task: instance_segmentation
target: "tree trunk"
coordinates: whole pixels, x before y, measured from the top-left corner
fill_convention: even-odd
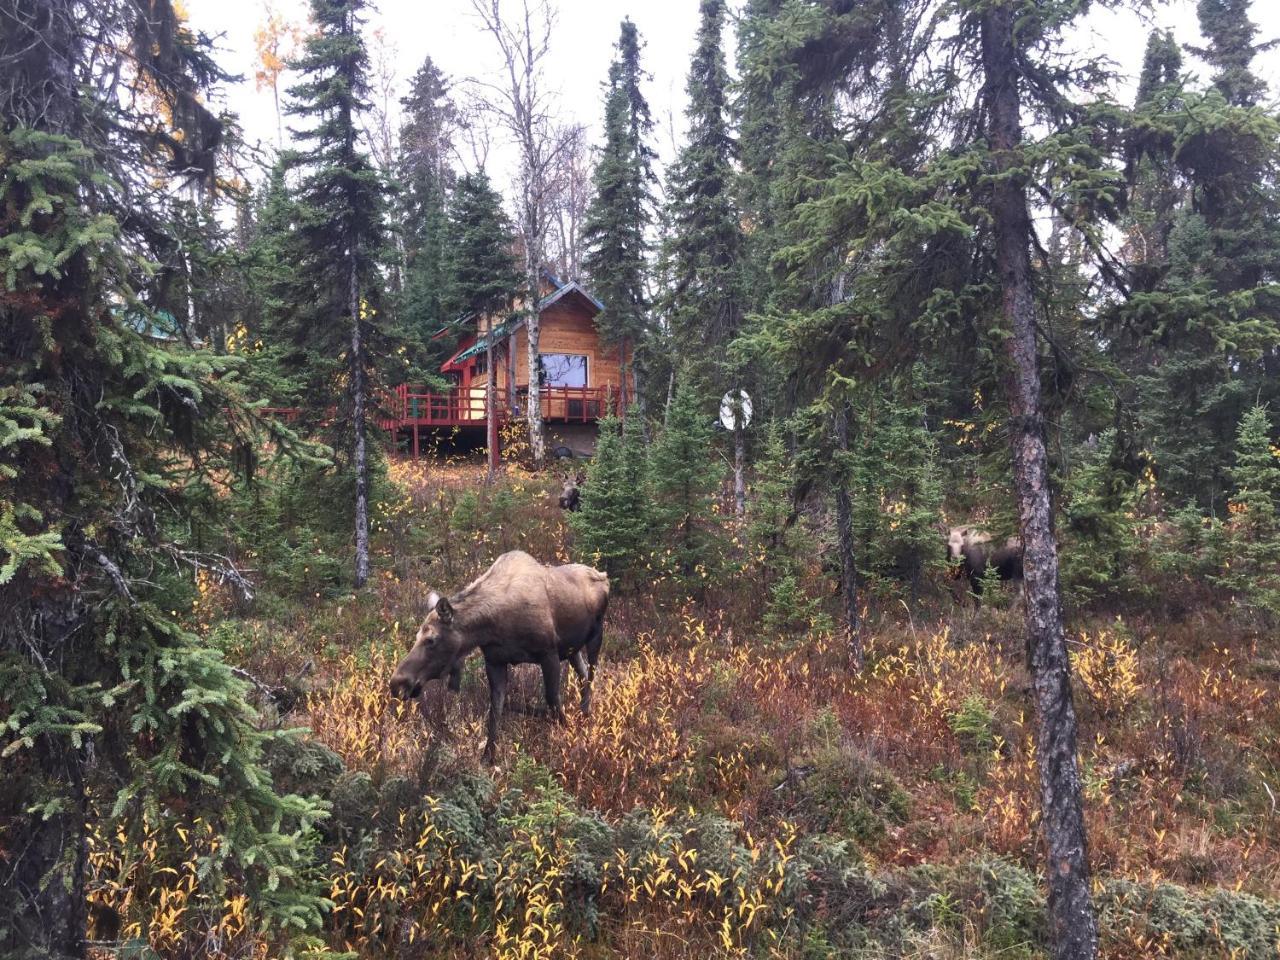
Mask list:
[[[619,341],[620,376],[619,403],[624,419],[626,410],[629,405],[628,390],[628,364],[627,339],[624,335]]]
[[[740,518],[745,516],[745,466],[746,454],[745,433],[742,422],[742,409],[739,402],[735,416],[735,428],[733,432],[734,446],[734,492],[735,516]]]
[[[1011,333],[1006,342],[1009,365],[1005,375],[1011,418],[1011,442],[1025,564],[1025,615],[1034,705],[1053,954],[1056,960],[1091,960],[1097,955],[1097,924],[1091,901],[1086,837],[1077,756],[1077,732],[1063,624],[1044,425],[1041,407],[1030,250],[1032,230],[1023,180],[1014,170],[1022,137],[1013,8],[1008,3],[986,7],[981,20],[982,52],[993,157],[997,174],[991,203],[998,269],[1003,290],[1003,311]]]
[[[836,472],[837,479],[835,495],[841,594],[847,628],[851,661],[856,671],[860,672],[865,664],[865,657],[858,604],[858,588],[853,537],[852,504],[849,488],[850,482],[842,468]],[[847,455],[849,447],[847,413],[842,400],[832,418],[837,448],[842,455]]]
[[[0,930],[0,953],[46,957],[57,960],[85,957],[86,909],[85,881],[87,857],[84,826],[87,816],[79,752],[59,735],[41,738],[34,756],[41,770],[39,775],[53,787],[54,794],[69,795],[70,802],[51,816],[29,815],[21,819],[22,828],[21,843],[15,843],[9,890],[20,907],[14,930]],[[67,618],[55,612],[47,619],[55,624]]]
[[[348,303],[352,318],[352,331],[351,348],[354,449],[353,460],[356,476],[355,505],[355,586],[360,589],[367,583],[370,572],[368,503],[368,466],[366,444],[366,390],[361,323],[357,261],[353,254],[350,261]]]
[[[533,241],[526,235],[526,274],[529,302],[526,309],[526,326],[528,351],[528,389],[526,411],[531,452],[535,464],[541,466],[545,459],[545,449],[541,405],[541,393],[539,355],[540,323],[539,305],[540,301],[539,265],[535,253],[530,249]]]
[[[486,449],[487,468],[486,481],[491,484],[495,479],[498,467],[498,403],[495,358],[492,329],[487,335],[486,357],[487,361],[486,396]]]
[[[273,76],[272,83],[273,98],[277,123],[277,144],[278,152],[283,152],[283,136],[282,117],[280,105],[279,92],[278,72]]]
[[[505,352],[506,376],[506,402],[508,414],[513,417],[516,415],[516,386],[515,382],[517,362],[516,357],[516,335],[513,333],[508,337]]]

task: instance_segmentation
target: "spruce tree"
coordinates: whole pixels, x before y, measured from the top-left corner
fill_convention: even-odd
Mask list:
[[[753,563],[759,566],[766,599],[762,619],[765,628],[782,634],[801,633],[807,637],[811,631],[829,631],[832,627],[830,619],[823,611],[826,598],[807,594],[804,588],[806,568],[813,562],[815,532],[794,521],[792,500],[795,484],[795,464],[787,447],[786,432],[782,423],[773,422],[764,431],[750,492],[746,524],[747,545]]]
[[[456,179],[448,158],[449,138],[457,121],[457,110],[450,98],[448,79],[428,56],[410,81],[409,92],[400,102],[405,115],[400,132],[400,154],[397,173],[402,187],[396,211],[402,222],[405,285],[400,320],[406,334],[421,351],[431,352],[432,336],[457,316],[450,316],[446,302],[448,281],[447,197]]]
[[[652,552],[649,490],[647,484],[642,415],[634,407],[623,421],[610,415],[600,422],[598,444],[588,469],[579,510],[570,515],[570,524],[577,540],[579,554],[588,562],[601,567],[627,585],[642,571]]]
[[[323,810],[312,800],[277,794],[260,760],[267,740],[245,685],[218,654],[190,632],[177,610],[190,610],[198,571],[244,591],[251,587],[233,563],[184,538],[190,529],[223,530],[224,489],[237,475],[237,453],[262,443],[234,381],[235,359],[154,339],[155,256],[172,230],[166,197],[192,175],[210,180],[223,127],[204,105],[206,89],[221,76],[204,46],[184,28],[170,2],[101,7],[54,0],[20,0],[0,8],[0,62],[7,64],[0,111],[0,729],[3,880],[0,884],[0,952],[7,956],[82,957],[86,954],[86,875],[90,824],[135,850],[152,828],[163,839],[177,817],[207,823],[217,843],[199,858],[200,894],[247,895],[249,923],[294,933],[318,925],[324,902],[305,879],[310,827]],[[107,80],[134,76],[164,107],[142,124]],[[191,852],[162,842],[149,852],[162,864],[190,862]]]
[[[877,390],[860,417],[852,456],[855,539],[861,546],[860,567],[864,574],[906,581],[915,600],[925,571],[937,567],[942,556],[937,546],[943,496],[943,488],[938,457],[938,440],[930,427],[922,396],[924,380],[919,366],[908,375]]]
[[[646,234],[650,226],[653,201],[651,193],[653,151],[645,141],[653,126],[649,108],[640,86],[644,76],[640,63],[640,41],[634,23],[624,18],[610,71],[605,103],[605,141],[593,178],[593,195],[586,214],[583,237],[587,250],[584,261],[594,292],[605,305],[596,322],[605,340],[620,349],[624,374],[622,404],[627,405],[633,398],[627,396],[628,372],[634,370],[635,345],[645,334],[649,304],[646,286]]]
[[[1202,93],[1186,88],[1177,75],[1181,63],[1169,37],[1151,38],[1129,135],[1130,239],[1125,248],[1127,294],[1107,315],[1121,365],[1135,380],[1140,421],[1147,428],[1160,484],[1175,502],[1193,499],[1204,509],[1221,516],[1232,484],[1228,474],[1233,429],[1256,398],[1268,403],[1280,396],[1280,301],[1274,295],[1280,252],[1280,187],[1272,173],[1280,159],[1280,117],[1257,104],[1260,89],[1248,66],[1256,51],[1247,3],[1207,2],[1200,4],[1201,26],[1210,43],[1198,52],[1216,68],[1214,85]]]
[[[304,78],[290,90],[289,114],[310,123],[293,134],[304,148],[289,158],[289,167],[301,178],[296,203],[297,222],[293,246],[300,299],[287,306],[280,332],[288,335],[294,350],[288,359],[305,379],[307,406],[321,415],[335,404],[342,410],[334,445],[347,448],[354,487],[355,586],[362,587],[370,575],[369,538],[370,453],[367,436],[369,410],[379,383],[375,361],[391,355],[385,344],[379,260],[384,251],[384,184],[360,144],[359,114],[367,108],[369,59],[360,33],[366,8],[365,0],[311,0],[314,29],[295,68]]]
[[[514,239],[512,228],[502,208],[502,201],[484,173],[463,175],[457,184],[450,209],[448,269],[450,281],[443,301],[450,315],[470,318],[477,330],[495,330],[505,319],[505,313],[518,294],[522,278],[513,255]],[[497,389],[495,336],[486,336],[486,408],[487,446],[489,451],[490,479],[497,466],[498,393]]]
[[[1235,486],[1230,505],[1228,564],[1216,579],[1259,611],[1273,618],[1280,616],[1280,448],[1276,444],[1268,411],[1263,406],[1254,406],[1243,416],[1236,435],[1235,462],[1231,472]]]
[[[712,452],[711,420],[706,403],[692,386],[685,384],[675,394],[663,429],[650,448],[648,467],[653,500],[652,515],[666,551],[660,561],[683,587],[700,589],[714,576],[715,546],[718,540],[714,497],[722,475],[718,459]]]
[[[687,378],[706,401],[721,395],[732,373],[726,348],[739,331],[742,318],[740,283],[742,238],[734,191],[733,161],[736,149],[729,126],[728,77],[722,43],[725,13],[725,0],[701,0],[697,43],[687,82],[689,133],[669,172],[666,251],[669,267],[664,305],[672,335],[672,345]]]
[[[1173,159],[1174,132],[1167,115],[1178,106],[1182,95],[1183,63],[1181,52],[1170,31],[1155,30],[1149,35],[1126,144],[1127,174],[1130,186],[1129,213],[1122,255],[1128,268],[1131,287],[1138,292],[1150,292],[1163,282],[1169,270],[1169,241],[1179,207],[1186,201],[1186,191]]]
[[[966,0],[953,4],[890,3],[883,9],[859,5],[808,19],[806,29],[785,32],[778,51],[801,82],[795,89],[815,111],[833,102],[869,112],[871,123],[856,123],[824,184],[788,214],[787,245],[776,255],[789,269],[796,307],[777,309],[776,354],[810,383],[829,384],[837,454],[842,451],[849,387],[874,381],[914,360],[922,346],[933,355],[965,341],[983,363],[970,365],[968,394],[977,383],[1002,401],[1002,434],[1009,446],[1027,568],[1025,618],[1031,674],[1054,957],[1066,959],[1096,956],[1097,928],[1091,905],[1076,737],[1053,532],[1043,372],[1059,377],[1058,359],[1037,336],[1038,288],[1028,192],[1032,190],[1073,225],[1086,245],[1118,214],[1119,175],[1091,145],[1105,130],[1106,109],[1095,112],[1074,102],[1102,78],[1087,65],[1057,61],[1062,32],[1082,13],[1078,3]],[[944,69],[921,54],[939,18],[946,17],[953,55]],[[1044,141],[1029,143],[1022,124],[1032,112],[1054,132]],[[951,66],[970,65],[959,84]]]
[[[452,316],[501,320],[498,314],[510,306],[518,292],[521,279],[514,253],[514,231],[502,205],[502,198],[492,186],[486,174],[482,171],[461,176],[452,193],[447,230],[448,255],[445,264],[449,282],[441,299]]]
[[[1265,96],[1266,86],[1252,69],[1252,62],[1259,54],[1274,48],[1276,40],[1260,44],[1254,43],[1258,29],[1249,16],[1252,0],[1197,0],[1197,14],[1201,33],[1209,40],[1207,47],[1192,49],[1213,68],[1213,86],[1232,106],[1247,107],[1257,106]]]
[[[1122,596],[1133,587],[1132,565],[1137,547],[1134,517],[1138,496],[1135,478],[1125,461],[1126,440],[1112,427],[1095,438],[1091,448],[1084,451],[1063,486],[1063,529],[1062,572],[1064,587],[1071,599],[1081,604],[1104,596]]]

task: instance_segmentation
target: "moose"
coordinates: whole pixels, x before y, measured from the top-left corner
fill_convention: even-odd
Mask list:
[[[948,531],[947,548],[948,562],[959,567],[960,574],[968,579],[971,591],[976,599],[981,598],[983,578],[989,568],[994,567],[1001,581],[1021,580],[1023,576],[1023,551],[1021,541],[1015,537],[1008,538],[1003,545],[996,546],[991,535],[976,526],[952,527]]]
[[[571,512],[579,510],[581,498],[581,488],[586,479],[585,474],[578,472],[572,480],[566,473],[562,478],[563,486],[558,499],[558,504],[561,509]]]
[[[429,612],[419,628],[413,648],[395,670],[390,681],[391,695],[404,700],[418,699],[427,683],[448,675],[449,689],[458,690],[463,660],[477,647],[483,654],[490,693],[490,709],[483,758],[487,764],[495,760],[499,726],[512,664],[537,663],[542,669],[548,712],[562,724],[566,720],[561,701],[561,662],[567,660],[583,684],[581,710],[589,715],[592,685],[603,638],[603,622],[609,598],[609,579],[605,573],[581,564],[546,566],[520,550],[503,553],[484,574],[449,598],[432,592],[428,597]]]

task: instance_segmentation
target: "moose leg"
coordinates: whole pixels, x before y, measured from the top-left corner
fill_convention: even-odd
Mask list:
[[[590,698],[590,688],[588,668],[583,648],[578,648],[571,656],[568,662],[579,679],[582,690],[582,707],[584,715],[589,712]]]
[[[981,568],[971,568],[969,571],[970,596],[975,607],[981,607],[982,603],[983,581],[983,576],[985,572],[985,565]]]
[[[549,710],[559,723],[566,724],[566,719],[561,702],[561,663],[557,652],[553,651],[540,662],[544,678],[545,694]]]
[[[490,688],[491,703],[487,731],[487,741],[482,756],[484,762],[490,764],[495,763],[498,729],[504,705],[509,678],[509,665],[491,663],[486,660],[486,672]]]
[[[591,697],[596,667],[603,641],[603,622],[597,622],[591,634],[583,648],[579,652],[580,656],[585,650],[587,665],[582,702],[582,710],[585,715],[589,715],[591,706]]]
[[[447,685],[448,690],[455,693],[460,691],[462,668],[461,663],[455,663],[450,669],[448,676]]]

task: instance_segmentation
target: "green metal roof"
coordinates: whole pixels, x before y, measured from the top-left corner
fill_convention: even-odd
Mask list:
[[[451,363],[459,363],[487,350],[491,339],[495,345],[507,336],[518,323],[518,319],[510,316],[507,320],[497,326],[485,336],[479,338],[476,343],[454,357]]]

